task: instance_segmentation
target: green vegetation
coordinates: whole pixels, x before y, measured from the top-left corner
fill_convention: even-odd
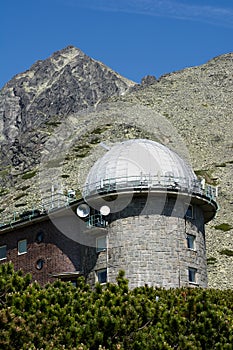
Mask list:
[[[90,144],[96,145],[97,144],[101,142],[101,141],[98,136],[94,137],[93,137],[90,142]]]
[[[76,157],[81,158],[83,158],[87,156],[91,149],[91,146],[88,144],[84,144],[82,145],[77,146],[72,150],[76,153]]]
[[[52,122],[54,121],[48,121],[44,123],[46,124],[44,125],[55,127],[59,126],[61,123],[60,121]]]
[[[35,171],[31,171],[27,172],[22,175],[22,179],[27,180],[25,179],[29,179],[35,176],[37,172],[36,169]]]
[[[214,165],[217,167],[226,167],[226,163],[221,163],[219,164]]]
[[[27,205],[27,203],[18,203],[16,204],[15,205],[16,208],[22,207]]]
[[[219,164],[215,164],[215,167],[226,167],[228,163],[229,164],[233,164],[233,161],[227,161]]]
[[[207,258],[207,264],[210,265],[214,265],[217,261],[218,260],[214,257],[211,257]]]
[[[85,151],[87,152],[84,152],[77,154],[77,158],[84,158],[88,155],[89,151]]]
[[[27,194],[26,193],[22,193],[20,194],[13,199],[15,201],[20,199],[25,196],[27,196]]]
[[[20,189],[23,191],[24,191],[30,188],[30,185],[26,186],[24,186]]]
[[[58,116],[57,116],[50,117],[50,120],[46,121],[43,126],[42,129],[42,130],[45,129],[49,134],[53,132],[55,128],[57,128],[60,124],[61,126],[61,121],[58,120]]]
[[[70,153],[65,156],[65,161],[76,160],[78,161],[88,156],[98,143],[100,143],[104,136],[102,135],[105,134],[106,136],[106,140],[112,141],[112,136],[114,140],[118,134],[120,139],[123,135],[125,139],[138,138],[142,138],[155,139],[153,134],[144,133],[146,132],[134,126],[136,125],[131,125],[123,123],[114,125],[116,124],[110,125],[112,124],[101,125],[95,128],[89,132],[83,135],[81,139],[74,145]],[[160,141],[157,138],[156,141]]]
[[[0,178],[5,178],[9,176],[11,172],[11,165],[7,165],[7,166],[2,167],[0,171]]]
[[[74,192],[76,192],[76,197],[77,199],[82,198],[82,195],[81,190],[78,189]]]
[[[62,174],[61,177],[64,178],[69,178],[71,176],[67,174]]]
[[[29,275],[23,276],[21,272],[14,272],[12,264],[2,264],[0,268],[0,325],[1,329],[0,346],[1,350],[30,349],[58,350],[62,349],[75,350],[96,350],[100,349],[119,350],[149,350],[153,349],[170,350],[174,349],[185,350],[203,349],[208,350],[232,349],[233,337],[233,290],[225,291],[187,288],[166,290],[147,286],[129,290],[127,281],[121,272],[117,279],[117,284],[108,284],[103,287],[98,283],[93,291],[80,277],[77,288],[68,283],[58,281],[43,288],[36,283],[31,283]]]
[[[232,256],[233,256],[233,251],[228,249],[224,249],[219,252],[221,255]]]
[[[0,177],[4,177],[8,175],[10,171],[9,169],[3,169],[5,170],[1,170],[0,173]]]
[[[5,209],[6,208],[0,208],[0,213],[2,213]]]
[[[207,184],[213,185],[213,186],[217,185],[217,181],[212,178],[212,176],[213,170],[207,169],[199,169],[201,170],[196,170],[194,171],[197,176],[197,177],[202,178],[204,178]]]
[[[0,197],[5,195],[9,193],[9,190],[4,188],[0,188]]]
[[[217,230],[228,231],[232,229],[233,227],[227,223],[223,223],[215,226],[213,227]]]
[[[79,151],[84,149],[85,151],[86,149],[89,150],[91,149],[91,146],[88,144],[83,144],[81,145],[80,145],[75,148],[74,149],[74,150],[79,152]]]
[[[96,134],[98,135],[103,133],[111,127],[113,126],[111,124],[107,124],[105,125],[101,126],[103,127],[98,127],[93,130],[92,133],[92,134]]]
[[[167,118],[169,118],[169,113],[165,112],[162,114]]]

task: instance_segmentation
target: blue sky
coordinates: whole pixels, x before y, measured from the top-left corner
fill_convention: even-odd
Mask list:
[[[29,68],[35,61],[49,57],[53,52],[61,49],[68,45],[74,45],[93,58],[102,62],[124,76],[137,82],[144,76],[150,74],[158,77],[163,74],[204,63],[215,56],[233,51],[233,0],[225,0],[208,1],[202,0],[163,0],[65,0],[2,0],[0,4],[0,88],[16,74],[24,71]]]

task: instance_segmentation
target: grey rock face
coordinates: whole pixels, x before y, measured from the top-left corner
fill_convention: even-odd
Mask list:
[[[152,85],[156,83],[157,81],[155,76],[148,75],[144,77],[143,77],[141,81],[141,85]]]
[[[90,58],[77,48],[70,46],[55,53],[49,58],[43,61],[38,61],[27,71],[16,76],[2,88],[0,98],[0,129],[1,141],[8,145],[10,152],[9,157],[12,159],[13,165],[18,165],[23,161],[27,163],[23,156],[25,152],[25,145],[32,140],[25,138],[25,133],[34,130],[47,121],[53,116],[64,116],[81,110],[100,102],[102,100],[114,95],[120,95],[128,90],[134,83],[122,77],[101,63]],[[35,142],[37,136],[33,135]]]

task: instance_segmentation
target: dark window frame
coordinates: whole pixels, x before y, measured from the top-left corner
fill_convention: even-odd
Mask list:
[[[192,205],[190,204],[189,204],[187,209],[186,212],[185,217],[189,219],[193,219],[194,217],[194,209]]]
[[[36,265],[36,269],[40,271],[41,270],[42,270],[44,266],[44,262],[46,262],[44,260],[40,258],[40,259],[37,260]]]
[[[28,242],[27,244],[27,239],[21,239],[23,240],[19,240],[18,243],[18,255],[22,255],[27,253],[27,248]],[[23,251],[19,251],[22,250],[20,248],[20,244],[24,242],[26,242],[26,249],[24,249]]]
[[[99,236],[101,237],[97,237],[96,240],[96,251],[97,253],[101,252],[106,251],[107,247],[107,240],[106,236]],[[105,241],[103,245],[105,246],[103,247],[102,247],[98,245],[98,241],[102,240],[100,239],[105,239]]]
[[[192,234],[190,234],[188,233],[186,237],[187,244],[187,248],[194,251],[196,250],[196,236]]]
[[[197,269],[192,267],[189,267],[188,270],[188,275],[189,283],[193,284],[197,284]]]
[[[107,268],[102,268],[104,269],[97,270],[96,273],[97,282],[101,283],[99,284],[103,284],[107,283]]]
[[[2,251],[4,247],[5,249],[5,253],[3,257],[2,258],[0,254],[0,261],[7,259],[7,245],[3,245],[1,246],[0,247],[0,251],[2,248]]]
[[[44,238],[44,232],[41,230],[37,232],[36,237],[36,242],[39,243],[43,242]]]

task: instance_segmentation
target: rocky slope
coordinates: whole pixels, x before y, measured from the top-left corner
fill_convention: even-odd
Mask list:
[[[213,287],[228,288],[233,288],[233,276],[232,272],[233,262],[233,217],[232,213],[233,207],[233,143],[232,139],[233,133],[233,128],[232,124],[233,116],[233,53],[214,58],[202,66],[190,68],[161,77],[157,83],[146,87],[140,87],[121,99],[121,100],[146,106],[163,115],[170,121],[184,141],[188,149],[193,167],[197,173],[205,176],[208,182],[219,185],[219,211],[214,221],[208,224],[206,229],[207,249],[209,264],[209,285]]]
[[[91,59],[74,47],[69,47],[54,54],[46,60],[37,62],[27,72],[17,75],[1,90],[0,103],[0,125],[1,131],[2,165],[0,172],[0,180],[2,185],[0,210],[4,216],[9,212],[26,209],[38,205],[43,196],[43,190],[48,192],[52,183],[64,191],[74,187],[77,194],[83,183],[90,167],[97,158],[106,151],[105,147],[116,141],[137,137],[145,137],[159,141],[178,151],[184,157],[189,158],[195,171],[206,178],[207,182],[219,185],[219,199],[220,209],[214,221],[207,225],[206,231],[210,287],[233,288],[233,245],[232,241],[233,231],[232,205],[233,173],[233,129],[232,125],[233,107],[233,54],[227,54],[213,59],[201,66],[189,68],[163,76],[158,80],[152,77],[144,78],[140,86],[120,76],[102,64]]]

